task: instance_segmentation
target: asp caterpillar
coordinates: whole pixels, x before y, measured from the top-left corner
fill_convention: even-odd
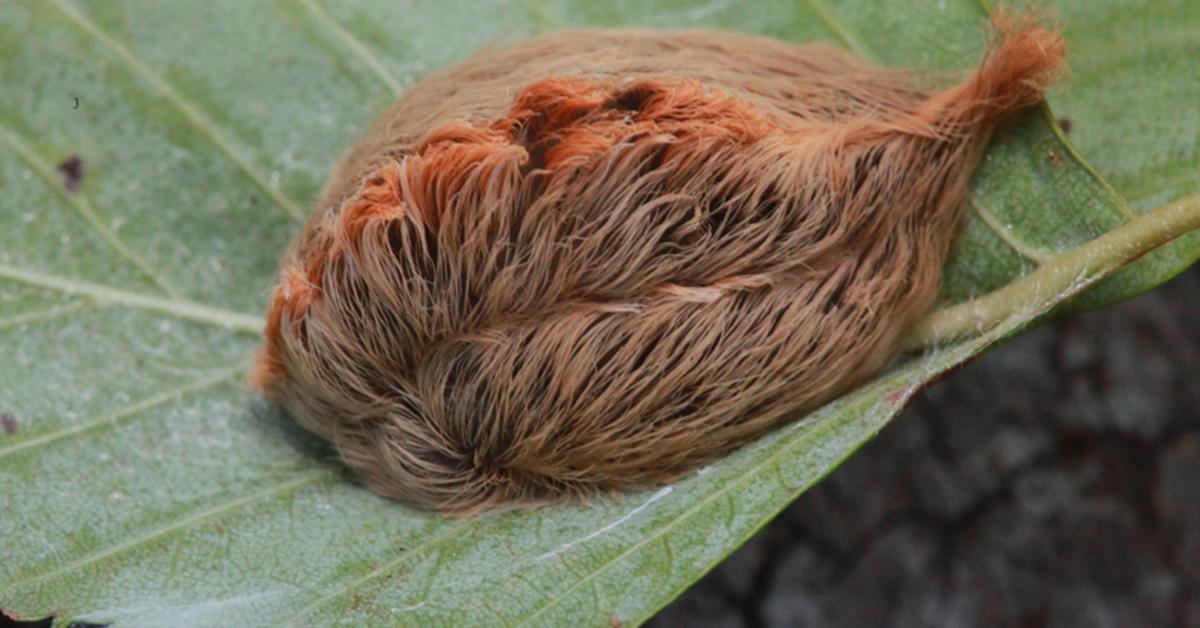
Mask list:
[[[999,120],[1038,99],[1063,70],[1065,43],[1030,14],[1002,10],[993,20],[994,40],[977,69],[956,85],[935,90],[914,73],[876,68],[840,49],[714,31],[592,30],[561,32],[482,54],[416,84],[372,125],[338,165],[303,232],[284,255],[255,376],[258,386],[310,430],[335,443],[346,464],[374,491],[462,515],[501,505],[546,503],[604,491],[669,482],[872,377],[898,357],[907,330],[930,306],[961,224],[967,182]]]

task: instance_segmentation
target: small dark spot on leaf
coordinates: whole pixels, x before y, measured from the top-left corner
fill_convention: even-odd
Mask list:
[[[1058,119],[1058,124],[1065,134],[1070,134],[1073,126],[1071,118],[1067,117],[1063,117]]]
[[[80,106],[80,101],[78,97],[73,97],[73,109],[78,110]]]
[[[251,205],[253,205],[257,206],[258,204],[258,200],[257,196],[252,194],[249,198],[249,201]]]
[[[613,628],[623,628],[623,623],[617,615],[613,614],[610,618],[610,626]]]
[[[16,417],[12,413],[4,412],[0,414],[0,427],[2,427],[4,433],[10,435],[15,433],[18,429],[18,423]]]
[[[1048,149],[1047,153],[1050,164],[1055,167],[1061,167],[1063,163],[1061,156],[1053,149]]]
[[[57,166],[57,170],[62,176],[62,184],[65,190],[71,193],[77,192],[79,188],[85,173],[85,166],[81,156],[74,154],[61,161]]]

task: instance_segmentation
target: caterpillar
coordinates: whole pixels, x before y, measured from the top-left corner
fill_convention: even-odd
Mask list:
[[[997,123],[1038,100],[1064,70],[1065,42],[1032,13],[1001,10],[992,19],[993,40],[975,71],[950,87],[917,72],[877,68],[841,49],[717,31],[579,30],[554,33],[485,53],[419,81],[373,123],[338,164],[307,223],[283,256],[252,381],[306,428],[335,444],[344,463],[374,492],[456,515],[573,500],[600,493],[668,483],[877,375],[902,353],[905,333],[930,306],[962,224],[966,187]]]

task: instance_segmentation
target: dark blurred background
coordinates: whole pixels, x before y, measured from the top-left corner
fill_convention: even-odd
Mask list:
[[[893,626],[1200,627],[1200,267],[1195,267],[1154,291],[1106,310],[1066,314],[1008,342],[922,394],[884,431],[652,621],[655,627]]]

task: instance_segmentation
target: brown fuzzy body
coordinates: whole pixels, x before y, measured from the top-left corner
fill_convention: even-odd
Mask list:
[[[533,504],[670,481],[871,378],[899,355],[904,333],[931,304],[960,224],[966,185],[999,118],[1038,99],[1062,65],[1063,41],[1027,16],[1007,14],[996,22],[1000,36],[979,69],[958,86],[935,92],[908,73],[876,69],[838,49],[715,32],[579,31],[544,36],[507,49],[492,50],[417,84],[377,121],[341,163],[305,230],[286,255],[269,314],[267,342],[255,375],[260,387],[309,429],[334,442],[346,463],[376,492],[462,514],[506,504]]]

